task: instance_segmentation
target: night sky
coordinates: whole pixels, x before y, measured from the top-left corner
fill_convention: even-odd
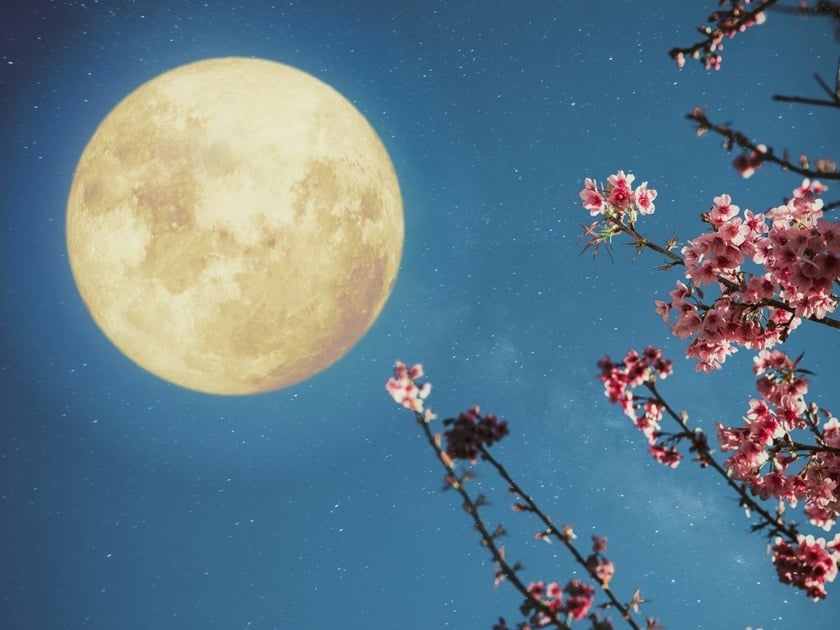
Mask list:
[[[494,590],[492,563],[453,493],[441,493],[442,473],[409,413],[397,407],[383,389],[395,359],[423,363],[434,388],[428,404],[444,417],[476,404],[509,420],[511,433],[494,451],[555,521],[574,525],[584,548],[591,532],[606,536],[617,572],[611,586],[626,601],[637,587],[650,602],[642,610],[670,629],[835,628],[840,614],[840,584],[829,585],[829,599],[818,604],[777,581],[765,542],[718,480],[686,460],[674,471],[652,462],[641,434],[604,398],[595,363],[605,354],[621,359],[629,347],[663,346],[676,371],[662,386],[663,395],[709,432],[717,421],[738,426],[754,388],[750,352],[741,351],[716,375],[697,374],[652,307],[681,275],[654,270],[663,261],[616,243],[614,256],[580,254],[579,224],[591,221],[577,198],[585,176],[602,180],[622,168],[659,191],[656,214],[639,222],[639,230],[662,243],[675,233],[682,242],[705,230],[698,217],[724,191],[743,209],[764,210],[781,202],[802,179],[768,165],[747,181],[738,176],[717,137],[698,138],[684,115],[695,106],[780,150],[839,159],[840,133],[836,110],[771,102],[772,93],[822,97],[814,72],[833,85],[839,48],[830,21],[778,15],[725,45],[722,71],[713,74],[690,62],[679,71],[666,51],[698,41],[696,30],[717,2],[317,0],[293,2],[57,2],[14,0],[0,8],[0,514],[0,628],[16,629],[113,628],[123,630],[207,628],[489,629],[501,614],[514,623],[521,597],[507,584]],[[355,104],[381,136],[399,175],[405,208],[406,236],[400,273],[388,304],[369,333],[337,364],[304,383],[272,394],[219,398],[178,388],[145,372],[122,355],[97,328],[75,288],[65,249],[65,206],[76,162],[97,125],[120,100],[144,81],[186,62],[229,55],[262,57],[294,66],[324,80]],[[487,519],[506,523],[508,558],[524,561],[523,580],[565,581],[580,573],[562,548],[533,540],[536,524],[510,510],[504,484],[484,471],[478,478],[493,504]],[[838,413],[838,343],[829,330],[805,324],[790,337],[786,350],[814,372],[811,399]]]

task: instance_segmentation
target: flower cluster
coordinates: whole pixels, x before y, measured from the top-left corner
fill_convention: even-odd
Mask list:
[[[697,360],[697,370],[709,371],[720,368],[727,357],[736,351],[738,345],[757,350],[769,348],[782,341],[806,318],[822,319],[837,308],[838,299],[832,292],[833,284],[840,276],[840,222],[832,223],[822,218],[822,200],[816,197],[827,189],[818,182],[805,179],[786,204],[762,213],[745,212],[743,217],[739,216],[740,209],[726,194],[715,197],[712,207],[703,217],[712,230],[692,240],[682,249],[688,284],[678,281],[676,288],[669,293],[670,301],[656,300],[656,309],[675,336],[682,338],[693,338],[685,354]],[[703,285],[716,285],[721,293],[711,305],[703,303]],[[747,272],[741,266],[748,260],[759,268],[760,273]]]
[[[734,478],[747,484],[751,491],[763,499],[775,498],[793,507],[803,500],[805,514],[811,523],[828,531],[840,514],[840,421],[805,401],[809,383],[797,367],[797,363],[778,350],[760,352],[754,360],[758,391],[762,397],[751,399],[743,427],[731,428],[716,424],[721,451],[733,453],[724,463]],[[825,448],[804,448],[794,438],[794,431],[814,431]],[[819,429],[821,415],[827,419]],[[794,461],[802,464],[794,468]]]
[[[420,387],[414,382],[424,376],[422,364],[414,364],[410,369],[403,362],[397,361],[394,367],[394,376],[388,379],[386,383],[386,390],[397,403],[419,414],[424,414],[428,420],[431,416],[431,412],[424,409],[424,401],[429,395],[431,391],[431,385],[428,381]]]
[[[443,421],[443,425],[452,427],[443,433],[446,440],[446,454],[453,459],[464,459],[476,462],[481,448],[490,446],[499,441],[508,434],[507,422],[491,414],[481,415],[479,406],[474,406],[470,409],[460,413],[457,418],[448,418]]]
[[[773,551],[773,562],[781,582],[795,586],[806,591],[807,595],[816,601],[826,597],[825,583],[833,582],[837,574],[840,561],[840,534],[838,533],[830,543],[826,543],[825,539],[799,535],[795,547],[780,538],[776,539]]]
[[[571,579],[564,588],[554,581],[547,585],[542,581],[530,583],[528,587],[529,598],[521,605],[520,610],[524,616],[530,617],[530,621],[538,627],[543,627],[552,623],[553,619],[562,616],[568,615],[574,620],[583,619],[587,614],[592,604],[594,597],[594,588],[577,579]],[[542,604],[543,608],[537,607],[536,602]],[[548,608],[549,614],[543,611]]]
[[[647,382],[653,382],[658,377],[664,380],[672,371],[672,362],[662,358],[662,350],[649,346],[641,354],[631,348],[621,363],[614,363],[606,356],[597,363],[601,371],[598,377],[604,386],[605,396],[612,402],[620,405],[625,413],[646,437],[650,454],[658,461],[670,467],[676,467],[680,460],[680,455],[673,446],[659,441],[662,435],[660,424],[664,407],[660,401],[653,397],[637,398],[633,393],[633,389]]]
[[[631,223],[635,221],[638,214],[646,215],[651,214],[655,211],[654,201],[657,195],[657,191],[647,187],[647,182],[642,183],[634,189],[631,186],[635,179],[634,175],[625,173],[621,170],[608,177],[606,188],[600,188],[595,180],[586,177],[584,189],[579,193],[584,207],[589,210],[591,216],[604,215],[608,218],[621,218],[627,216]]]

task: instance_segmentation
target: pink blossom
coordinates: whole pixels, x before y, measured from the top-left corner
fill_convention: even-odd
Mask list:
[[[562,587],[556,582],[551,582],[546,589],[546,593],[548,597],[553,599],[560,600],[562,597]]]
[[[653,214],[655,210],[655,205],[653,202],[657,196],[657,190],[647,188],[647,182],[644,182],[634,190],[634,197],[636,205],[640,214],[645,215]]]
[[[409,369],[403,362],[397,361],[394,367],[394,377],[389,378],[386,383],[386,390],[397,403],[417,413],[424,413],[424,400],[430,395],[432,385],[428,382],[418,387],[414,381],[424,376],[422,364],[415,364]]]
[[[808,503],[803,510],[809,521],[813,525],[822,529],[828,533],[837,521],[837,511],[819,505],[815,503]]]
[[[632,174],[625,174],[624,170],[619,170],[614,174],[607,177],[608,186],[608,190],[618,187],[623,188],[630,188],[636,176]]]
[[[716,227],[721,225],[726,221],[737,215],[739,211],[739,207],[731,203],[731,197],[727,194],[723,194],[713,199],[714,204],[709,213],[709,222]]]
[[[621,210],[628,208],[633,201],[633,193],[629,187],[621,186],[615,186],[610,191],[608,200],[612,205]]]
[[[828,190],[827,186],[816,180],[812,182],[809,178],[805,178],[800,186],[792,192],[795,198],[804,198],[809,195],[813,196],[822,194]]]
[[[719,70],[721,66],[722,59],[721,55],[715,54],[707,55],[705,59],[704,65],[707,70]]]
[[[670,318],[671,304],[661,300],[656,299],[655,302],[655,312],[661,316],[663,320],[666,324],[668,323]]]
[[[593,179],[585,178],[585,188],[578,193],[583,201],[583,207],[589,210],[591,216],[595,216],[604,212],[606,200],[597,187],[597,183]]]
[[[699,315],[696,308],[692,305],[685,305],[688,307],[681,311],[676,322],[671,328],[673,334],[682,339],[689,337],[699,331],[702,325],[702,320]]]

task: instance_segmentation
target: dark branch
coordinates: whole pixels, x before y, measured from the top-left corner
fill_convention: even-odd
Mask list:
[[[806,104],[819,106],[834,107],[840,108],[840,100],[825,100],[812,98],[782,95],[775,95],[771,98],[775,101],[793,103]]]
[[[828,96],[828,100],[803,97],[779,95],[774,95],[773,100],[784,102],[790,102],[840,108],[840,59],[838,63],[834,90],[832,90],[824,80],[819,75],[815,74],[814,78]]]

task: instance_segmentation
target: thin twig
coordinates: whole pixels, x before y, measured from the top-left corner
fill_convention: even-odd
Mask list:
[[[830,100],[826,100],[803,97],[780,95],[773,95],[772,100],[782,102],[805,104],[830,107],[835,107],[840,108],[840,101]]]

